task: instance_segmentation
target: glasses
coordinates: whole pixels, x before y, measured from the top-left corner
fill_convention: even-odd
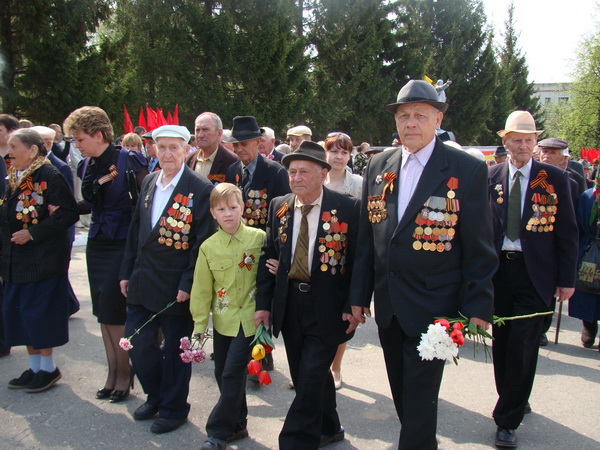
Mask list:
[[[350,136],[342,132],[332,132],[328,134],[327,137],[328,138],[336,137],[336,141],[341,137],[343,137],[349,140],[351,140]]]

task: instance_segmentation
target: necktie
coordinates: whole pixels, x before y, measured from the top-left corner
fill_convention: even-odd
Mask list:
[[[302,211],[302,215],[301,224],[296,244],[293,261],[288,276],[291,279],[306,282],[310,282],[310,276],[308,266],[308,246],[309,242],[308,231],[308,223],[307,216],[313,207],[315,205],[305,205],[301,207]]]
[[[521,185],[520,178],[523,174],[518,170],[514,175],[513,182],[509,197],[508,206],[507,229],[506,235],[511,241],[515,241],[519,238],[521,217]]]
[[[243,168],[242,175],[242,190],[247,191],[249,187],[250,181],[250,175],[248,167],[247,166]]]

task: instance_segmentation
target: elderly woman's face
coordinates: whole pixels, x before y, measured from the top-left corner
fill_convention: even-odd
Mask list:
[[[11,136],[8,141],[8,156],[11,161],[12,166],[21,171],[28,168],[38,154],[38,150],[36,146],[27,147],[17,136]]]

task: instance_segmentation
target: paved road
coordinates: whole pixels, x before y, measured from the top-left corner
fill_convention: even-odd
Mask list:
[[[125,403],[113,404],[95,399],[95,391],[104,384],[105,364],[99,327],[91,313],[86,271],[84,247],[74,247],[70,278],[82,304],[82,310],[70,320],[71,341],[54,353],[64,378],[55,387],[45,393],[32,394],[0,387],[0,449],[25,448],[53,449],[58,448],[91,449],[199,448],[205,437],[204,426],[218,393],[212,372],[212,362],[194,365],[190,396],[191,410],[189,423],[173,433],[157,436],[149,432],[150,422],[135,422],[130,415],[146,398],[137,382],[131,397]],[[550,344],[541,351],[536,382],[531,399],[533,413],[527,416],[518,431],[520,449],[600,449],[598,407],[600,403],[600,352],[596,349],[584,349],[579,342],[580,323],[564,314],[559,345]],[[344,386],[338,393],[338,408],[348,439],[329,447],[333,449],[396,449],[399,427],[388,386],[383,359],[374,324],[371,320],[367,325],[361,327],[349,345],[343,365]],[[470,341],[461,352],[460,365],[447,364],[440,396],[438,430],[440,449],[473,449],[492,448],[495,429],[491,414],[496,399],[491,362],[486,362],[482,351],[474,356]],[[289,376],[282,341],[278,340],[275,355],[276,370],[272,372],[273,384],[263,388],[248,382],[249,422],[250,437],[231,447],[241,449],[277,449],[277,436],[294,393],[288,386]],[[21,373],[27,366],[26,350],[17,347],[9,357],[0,359],[0,380],[4,383]],[[554,339],[554,327],[548,336]]]

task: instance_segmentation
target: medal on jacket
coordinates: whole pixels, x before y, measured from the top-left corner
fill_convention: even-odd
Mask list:
[[[347,238],[348,224],[344,222],[340,222],[337,216],[337,209],[329,211],[324,211],[321,217],[322,227],[326,234],[324,238],[319,238],[319,244],[318,251],[322,254],[319,258],[321,263],[320,270],[324,272],[329,271],[334,276],[338,271],[342,275],[346,273],[346,255],[348,243]]]

